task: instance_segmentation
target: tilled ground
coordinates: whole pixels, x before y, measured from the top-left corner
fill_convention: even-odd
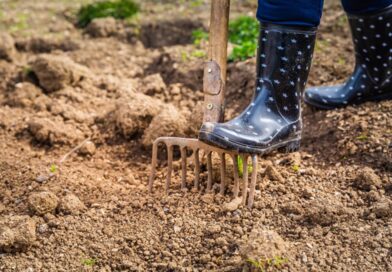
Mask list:
[[[147,194],[151,144],[155,137],[166,135],[195,137],[201,120],[199,103],[202,99],[202,59],[194,57],[191,30],[208,25],[208,5],[177,7],[175,1],[144,1],[142,21],[130,24],[107,19],[96,21],[85,30],[74,28],[71,18],[78,1],[42,1],[38,4],[6,1],[2,4],[2,30],[8,30],[0,35],[0,104],[0,271],[241,271],[248,258],[287,258],[280,271],[391,271],[392,251],[392,102],[371,103],[328,112],[316,112],[304,106],[304,135],[302,151],[291,154],[276,154],[261,158],[255,206],[251,211],[232,201],[230,189],[225,196],[191,191],[192,172],[188,170],[189,192],[180,191],[179,163],[174,163],[175,173],[169,197],[162,192],[165,179],[165,150],[161,150],[162,159],[153,194]],[[354,60],[347,22],[339,6],[329,0],[320,31],[309,85],[341,83],[350,74]],[[253,92],[255,60],[229,64],[228,97],[228,118],[246,106]],[[233,4],[233,14],[254,12],[251,5],[239,1]],[[215,166],[214,179],[219,186],[219,172]],[[201,186],[205,187],[206,171]]]

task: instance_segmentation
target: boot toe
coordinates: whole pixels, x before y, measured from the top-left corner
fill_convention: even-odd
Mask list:
[[[314,107],[322,109],[331,109],[341,107],[345,105],[345,97],[338,94],[342,87],[342,85],[338,85],[334,86],[327,86],[315,87],[307,89],[304,93],[304,101],[308,104]]]

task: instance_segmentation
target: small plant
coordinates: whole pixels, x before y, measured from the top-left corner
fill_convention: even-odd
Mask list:
[[[201,50],[195,50],[191,53],[191,57],[192,56],[196,58],[203,58],[207,56],[205,55],[207,55],[205,51]]]
[[[299,172],[300,168],[300,166],[298,165],[294,165],[293,164],[292,169],[294,172]]]
[[[257,49],[257,40],[259,33],[259,26],[257,21],[255,18],[247,16],[241,16],[234,20],[229,23],[229,42],[233,44],[234,46],[233,50],[229,57],[230,61],[244,60],[249,58],[254,57]],[[192,32],[193,41],[196,46],[200,46],[203,40],[208,40],[209,36],[207,32],[202,29],[198,29]]]
[[[83,6],[79,11],[77,15],[78,20],[77,25],[80,27],[86,27],[93,19],[98,18],[112,17],[116,19],[127,19],[133,16],[139,12],[139,5],[132,0],[109,0],[105,1],[101,1]]]
[[[280,270],[288,261],[288,259],[280,256],[275,256],[275,257],[268,259],[262,259],[258,260],[248,259],[247,262],[256,269],[261,272],[276,271]]]
[[[358,140],[363,141],[367,141],[368,140],[368,136],[364,135],[359,135],[359,136],[355,138]]]
[[[244,177],[243,176],[243,165],[244,163],[242,157],[238,156],[237,157],[238,173],[240,178]],[[253,169],[252,165],[248,165],[248,173],[250,174],[252,173]]]
[[[209,36],[209,34],[202,29],[197,29],[192,32],[193,43],[197,46],[200,46],[203,40],[208,40]]]
[[[259,33],[259,24],[255,18],[247,16],[241,16],[234,20],[229,23],[229,40],[234,46],[233,53],[229,56],[229,60],[233,61],[238,60],[244,60],[251,57],[255,56],[256,51],[257,47],[257,40]]]
[[[89,258],[82,260],[82,264],[86,266],[90,266],[90,267],[95,265],[96,261],[96,260],[92,258]]]
[[[52,164],[49,169],[49,172],[54,174],[57,170],[58,168],[56,164]]]

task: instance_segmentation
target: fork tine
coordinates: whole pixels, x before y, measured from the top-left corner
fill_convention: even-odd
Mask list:
[[[242,156],[243,164],[243,180],[242,197],[242,204],[245,205],[247,196],[248,184],[248,155],[244,155]]]
[[[221,153],[220,156],[221,163],[220,168],[221,179],[220,190],[220,194],[224,194],[226,183],[226,177],[225,172],[226,168],[225,153]]]
[[[207,192],[210,192],[212,187],[212,155],[210,151],[207,155],[207,170],[208,174],[207,187]]]
[[[239,182],[238,165],[238,155],[232,155],[233,163],[234,184],[234,198],[237,198],[239,194]]]
[[[151,171],[150,175],[149,184],[149,191],[151,194],[153,187],[153,185],[155,177],[156,172],[157,156],[158,143],[156,142],[153,143],[152,154]]]
[[[170,145],[167,147],[168,151],[168,155],[167,153],[168,159],[168,168],[166,180],[166,194],[168,194],[170,186],[171,180],[172,171],[173,153],[173,147],[174,146]]]
[[[198,190],[199,184],[199,178],[200,168],[199,153],[199,149],[195,149],[197,150],[194,150],[194,155],[195,171],[195,177],[194,186],[196,190]]]
[[[254,202],[255,190],[257,178],[257,165],[258,159],[256,154],[252,155],[252,172],[250,188],[248,203],[248,208],[251,209],[253,205]]]
[[[181,162],[182,174],[182,178],[181,189],[185,189],[186,185],[186,181],[187,165],[186,147],[181,147]]]

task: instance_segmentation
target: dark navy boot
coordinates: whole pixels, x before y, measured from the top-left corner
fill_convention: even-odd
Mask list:
[[[223,148],[240,152],[264,154],[280,148],[286,151],[294,151],[298,149],[300,144],[302,127],[301,112],[301,102],[302,92],[306,84],[311,63],[315,40],[316,28],[289,27],[267,24],[261,24],[257,60],[257,81],[255,93],[249,106],[238,116],[232,120],[224,123],[204,123],[199,134],[199,139],[210,144]]]
[[[305,91],[304,96],[305,102],[314,107],[322,109],[332,109],[342,107],[353,104],[358,104],[369,101],[378,101],[386,99],[392,99],[392,18],[392,6],[374,14],[358,15],[348,15],[356,54],[356,64],[353,74],[345,84],[336,86],[313,87]]]

